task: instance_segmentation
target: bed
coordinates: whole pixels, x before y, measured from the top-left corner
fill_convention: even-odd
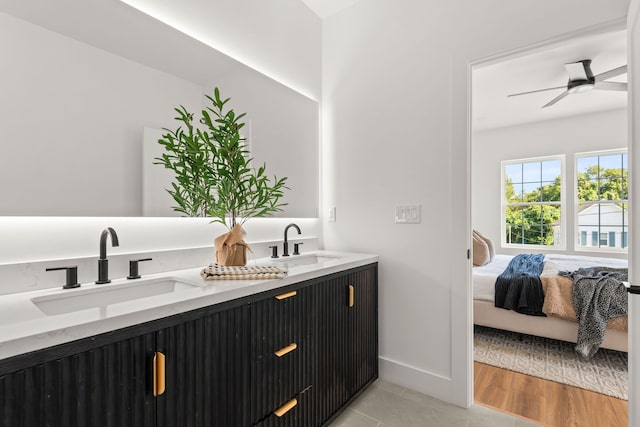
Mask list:
[[[574,271],[580,268],[599,266],[617,268],[627,268],[627,260],[572,255],[550,254],[545,255],[543,272],[540,276],[545,296],[543,311],[546,317],[524,315],[517,312],[496,307],[494,301],[496,279],[506,268],[513,256],[497,254],[493,261],[485,265],[473,267],[474,324],[499,329],[556,339],[576,343],[578,326],[571,302],[571,279],[557,275],[559,271]],[[609,320],[603,343],[599,347],[628,352],[627,328],[627,316]]]

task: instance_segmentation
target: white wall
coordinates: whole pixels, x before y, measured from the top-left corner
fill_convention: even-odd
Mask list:
[[[617,110],[489,130],[474,132],[472,136],[472,164],[471,168],[472,214],[472,226],[493,239],[499,252],[510,254],[522,252],[516,249],[500,248],[501,230],[501,161],[555,155],[565,155],[565,189],[566,201],[564,214],[566,218],[566,253],[575,253],[575,208],[574,204],[575,194],[573,186],[575,171],[575,154],[592,151],[627,148],[627,113],[626,109]],[[626,258],[626,254],[617,254],[617,256]]]
[[[468,196],[469,164],[467,145],[469,62],[624,16],[629,3],[570,0],[561,2],[532,0],[515,2],[504,0],[421,2],[406,0],[369,0],[360,2],[323,22],[323,193],[325,221],[329,206],[337,207],[337,223],[324,223],[325,246],[380,254],[380,335],[381,377],[466,407],[472,403],[470,290],[468,259],[470,222]],[[394,204],[422,203],[422,225],[394,225]]]

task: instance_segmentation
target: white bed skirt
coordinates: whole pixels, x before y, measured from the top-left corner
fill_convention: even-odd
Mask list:
[[[484,326],[532,335],[550,338],[575,343],[577,339],[578,323],[550,316],[542,317],[524,315],[513,311],[495,307],[492,301],[474,300],[474,309],[473,318],[476,325]],[[604,341],[600,347],[627,352],[628,348],[628,333],[623,331],[607,329]]]

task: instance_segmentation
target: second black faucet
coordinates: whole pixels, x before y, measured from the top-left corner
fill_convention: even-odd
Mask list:
[[[282,254],[283,257],[289,256],[288,249],[288,232],[289,228],[293,227],[297,230],[298,234],[301,234],[301,230],[300,230],[299,226],[294,223],[290,223],[292,224],[287,225],[284,231],[283,256]]]

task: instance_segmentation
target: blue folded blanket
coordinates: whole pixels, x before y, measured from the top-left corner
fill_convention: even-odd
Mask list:
[[[523,314],[538,316],[546,316],[542,311],[544,300],[544,295],[540,275],[543,269],[544,258],[544,254],[521,254],[514,257],[502,274],[498,276],[495,285],[495,306],[516,311]]]

